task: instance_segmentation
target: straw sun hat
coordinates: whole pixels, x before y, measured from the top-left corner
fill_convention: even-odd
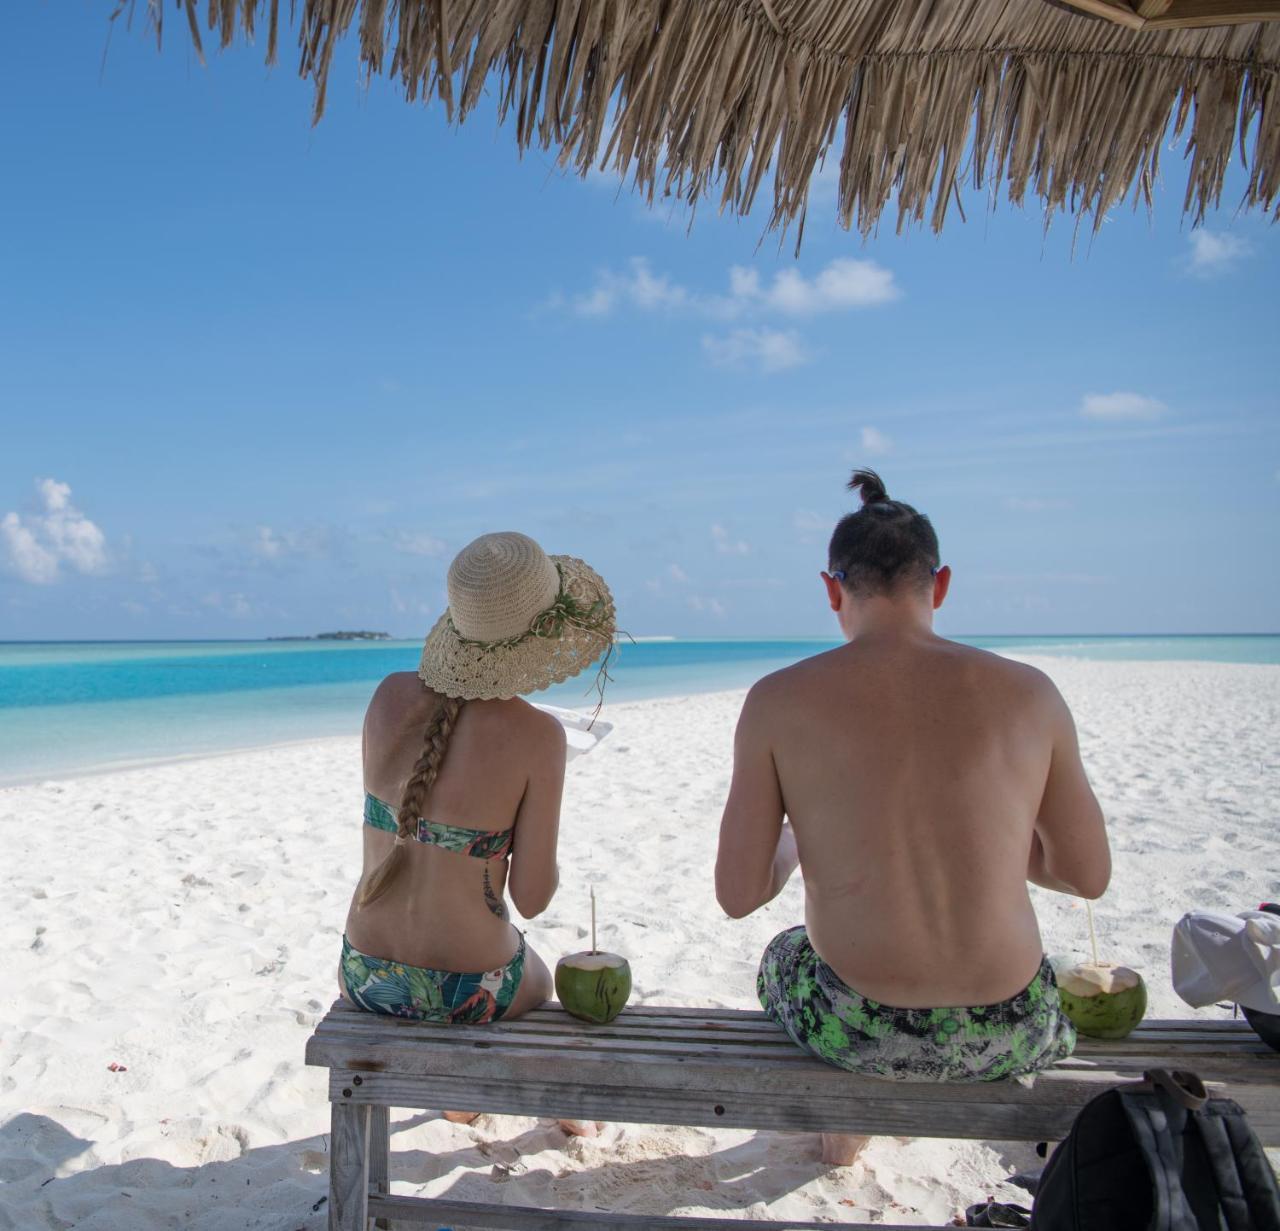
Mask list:
[[[418,674],[427,686],[441,694],[466,700],[508,698],[542,689],[578,674],[614,647],[615,611],[612,595],[604,580],[582,560],[564,555],[548,556],[534,540],[518,532],[502,532],[482,535],[460,551],[449,568],[447,580],[449,608],[427,635]]]

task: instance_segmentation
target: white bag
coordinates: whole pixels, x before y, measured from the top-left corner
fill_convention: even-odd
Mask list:
[[[1280,1013],[1280,916],[1260,911],[1247,911],[1235,916],[1204,912],[1188,912],[1174,927],[1171,954],[1172,980],[1177,995],[1194,1008],[1226,1000],[1263,1013]]]

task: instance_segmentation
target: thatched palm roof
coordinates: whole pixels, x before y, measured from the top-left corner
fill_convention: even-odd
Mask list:
[[[398,78],[409,99],[439,98],[453,118],[464,119],[494,79],[502,115],[513,117],[518,145],[552,149],[580,171],[604,163],[631,177],[648,194],[674,194],[692,205],[707,197],[744,214],[771,172],[774,226],[803,220],[811,176],[827,156],[839,159],[838,206],[842,223],[868,233],[891,202],[901,224],[927,219],[936,230],[966,182],[1023,203],[1029,188],[1049,210],[1101,218],[1131,192],[1149,200],[1162,145],[1172,132],[1185,143],[1189,175],[1182,208],[1197,222],[1219,199],[1226,167],[1237,145],[1248,169],[1244,205],[1280,212],[1280,22],[1243,19],[1280,15],[1278,0],[1068,0],[1075,8],[1042,0],[293,0],[299,17],[300,72],[316,84],[316,117],[322,113],[335,45],[354,32],[365,70]],[[281,38],[279,0],[176,0],[200,49],[200,8],[223,45],[263,31],[270,61]],[[158,26],[166,0],[145,0]],[[1178,28],[1210,20],[1237,24]]]

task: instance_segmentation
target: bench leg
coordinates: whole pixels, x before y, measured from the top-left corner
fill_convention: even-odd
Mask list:
[[[335,1101],[331,1106],[331,1141],[329,1207],[329,1231],[367,1231],[369,1183],[369,1155],[371,1107]]]
[[[389,1195],[389,1107],[373,1106],[370,1112],[369,1145],[369,1174],[370,1192],[384,1196]],[[392,1224],[388,1219],[375,1219],[374,1226],[380,1229],[390,1228]]]

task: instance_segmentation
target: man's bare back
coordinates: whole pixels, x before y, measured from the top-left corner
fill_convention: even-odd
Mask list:
[[[776,896],[799,862],[805,883],[807,944],[846,986],[869,1000],[906,1009],[991,1005],[1017,995],[1036,976],[1044,954],[1026,882],[1087,897],[1100,896],[1110,877],[1110,858],[1102,814],[1084,773],[1071,714],[1049,678],[1032,667],[943,639],[933,632],[933,612],[945,602],[951,580],[930,521],[909,505],[890,500],[874,471],[856,471],[849,487],[862,493],[863,507],[834,528],[822,583],[848,644],[768,676],[749,692],[737,730],[733,779],[722,822],[716,873],[717,897],[728,914],[742,917]]]
[[[1101,832],[1101,816],[1080,766],[1070,716],[1052,683],[1036,669],[943,639],[911,623],[879,630],[766,678],[752,690],[742,714],[738,746],[745,751],[726,811],[747,808],[763,825],[785,812],[792,825],[806,891],[806,925],[815,951],[847,984],[869,999],[904,1007],[987,1004],[1006,999],[1029,984],[1044,955],[1026,884],[1030,875],[1093,897],[1105,886],[1106,868],[1097,865],[1091,831],[1075,836],[1072,828]],[[1056,880],[1032,863],[1039,818],[1049,824]]]

